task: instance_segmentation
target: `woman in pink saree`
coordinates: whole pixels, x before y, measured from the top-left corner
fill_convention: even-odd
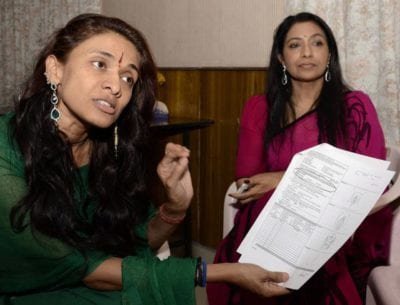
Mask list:
[[[342,80],[337,47],[332,31],[322,19],[310,13],[302,13],[286,18],[276,30],[271,54],[266,95],[252,97],[245,104],[241,119],[236,167],[237,184],[241,185],[246,179],[251,188],[241,194],[231,194],[242,203],[235,219],[235,225],[218,247],[215,262],[236,262],[240,256],[236,251],[241,242],[270,197],[294,155],[298,152],[324,142],[329,143],[343,149],[381,159],[385,159],[385,146],[383,134],[375,108],[367,95],[360,91],[352,91]],[[360,305],[364,303],[367,277],[372,268],[387,263],[391,217],[391,209],[387,207],[367,217],[351,239],[301,288],[285,296],[270,298],[261,298],[232,285],[211,283],[207,288],[209,305],[261,304],[265,305],[280,304],[312,305],[345,304]]]

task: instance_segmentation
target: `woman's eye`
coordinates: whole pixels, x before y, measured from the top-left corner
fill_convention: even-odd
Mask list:
[[[315,46],[323,46],[324,44],[324,42],[320,40],[316,41],[314,43]]]
[[[106,66],[104,62],[98,61],[94,61],[93,64],[96,68],[101,69],[107,68],[106,67]]]
[[[290,45],[289,43],[289,48],[293,48],[291,49],[296,48],[300,45],[297,43],[291,43]]]
[[[131,86],[133,86],[135,81],[134,80],[132,77],[128,76],[124,76],[123,75],[122,80]]]

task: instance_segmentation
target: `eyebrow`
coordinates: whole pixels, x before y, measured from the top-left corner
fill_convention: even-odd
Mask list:
[[[325,36],[326,35],[324,35],[321,33],[316,33],[312,35],[311,34],[310,38],[314,38],[318,36],[319,36],[324,39],[327,40]],[[289,39],[286,41],[289,42],[292,40],[302,40],[302,37],[293,37]]]
[[[94,49],[92,50],[90,50],[89,53],[97,53],[102,55],[108,58],[110,58],[116,60],[115,56],[112,54],[108,52],[100,50]],[[139,69],[138,68],[135,64],[131,63],[132,64],[128,64],[128,67],[134,70],[138,73],[139,73]]]

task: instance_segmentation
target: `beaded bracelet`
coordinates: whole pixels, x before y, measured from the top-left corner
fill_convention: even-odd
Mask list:
[[[197,260],[196,267],[195,282],[195,286],[205,287],[207,282],[207,265],[205,261],[200,257],[198,257]]]
[[[165,212],[165,204],[162,204],[159,209],[159,213],[158,213],[161,219],[162,220],[166,223],[171,224],[180,224],[184,219],[186,215],[187,214],[184,214],[180,216],[174,217],[168,216]]]

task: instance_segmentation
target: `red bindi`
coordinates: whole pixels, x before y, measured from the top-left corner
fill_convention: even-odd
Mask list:
[[[118,63],[118,64],[120,68],[121,64],[123,57],[124,53],[122,52],[120,59],[119,58]]]

